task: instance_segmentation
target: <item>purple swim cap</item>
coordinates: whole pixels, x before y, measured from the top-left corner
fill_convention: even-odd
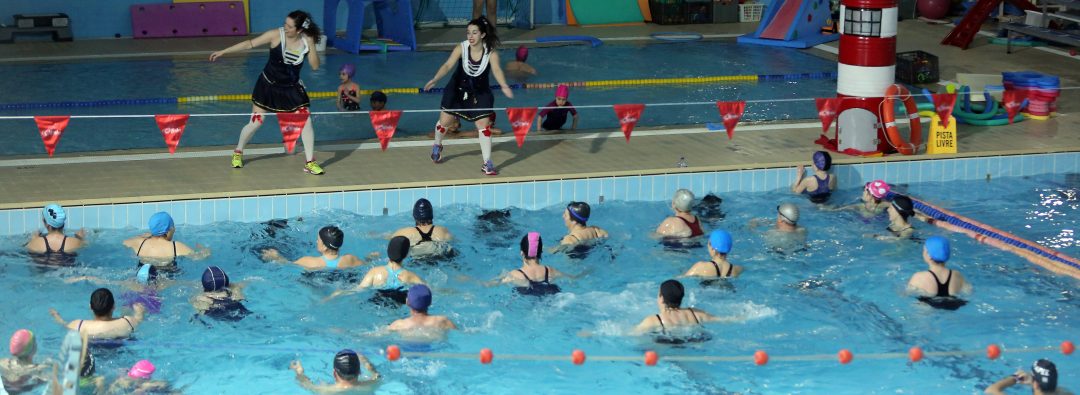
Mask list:
[[[338,73],[342,72],[346,73],[350,78],[354,76],[355,72],[355,67],[352,63],[347,63],[342,65]]]
[[[529,52],[527,47],[523,45],[521,45],[517,48],[516,55],[516,60],[521,62],[525,62],[527,59]]]

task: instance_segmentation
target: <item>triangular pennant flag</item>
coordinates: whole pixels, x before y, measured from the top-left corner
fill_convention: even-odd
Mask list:
[[[725,102],[719,100],[716,104],[721,116],[724,127],[729,138],[729,140],[733,138],[734,129],[736,125],[742,117],[745,107],[745,101]]]
[[[174,154],[185,128],[190,115],[186,114],[172,114],[168,115],[155,115],[155,119],[158,126],[169,149],[170,154]]]
[[[293,153],[296,141],[300,136],[309,116],[308,112],[302,109],[300,111],[289,113],[284,112],[276,114],[279,122],[283,138],[283,142],[288,153]]]
[[[537,111],[537,107],[533,107],[529,108],[507,108],[508,117],[519,148],[523,146],[524,141],[527,134],[531,129],[532,124],[535,118]]]
[[[935,94],[931,95],[935,111],[941,120],[941,125],[944,127],[948,127],[949,120],[955,104],[957,96],[955,93]]]
[[[645,104],[617,104],[613,106],[622,130],[627,142],[629,141],[631,133],[636,124],[640,119],[642,113],[645,107]]]
[[[54,151],[64,131],[68,124],[70,116],[35,116],[34,118],[39,130],[39,132],[49,156],[53,156]]]
[[[1002,104],[1006,111],[1009,123],[1013,123],[1014,117],[1021,110],[1022,100],[1015,90],[1005,90],[1002,99]]]
[[[380,142],[381,150],[385,151],[396,130],[397,125],[400,119],[402,112],[401,110],[394,110],[390,111],[371,111],[369,114],[373,128]]]
[[[816,98],[815,100],[818,112],[818,116],[822,123],[823,133],[827,133],[837,114],[837,109],[841,98],[833,98]]]

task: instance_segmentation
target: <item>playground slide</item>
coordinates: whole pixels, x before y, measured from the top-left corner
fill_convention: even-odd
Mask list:
[[[773,0],[776,1],[783,1],[780,7],[767,26],[760,34],[760,38],[780,40],[784,40],[788,32],[793,21],[796,17],[802,2],[801,0]]]

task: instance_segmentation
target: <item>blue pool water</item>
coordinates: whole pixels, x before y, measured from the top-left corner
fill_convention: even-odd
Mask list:
[[[0,65],[7,78],[0,81],[1,103],[85,101],[232,94],[249,94],[266,60],[265,51],[249,56],[229,56],[213,64],[198,56],[165,60],[138,60]],[[590,81],[595,80],[834,72],[836,63],[798,50],[739,45],[729,42],[618,44],[597,47],[567,46],[532,49],[528,62],[540,72],[531,82]],[[570,100],[575,105],[626,103],[712,102],[718,100],[768,100],[830,96],[835,94],[835,80],[801,80],[752,83],[602,88],[572,88]],[[447,58],[447,51],[381,54],[334,54],[325,56],[323,67],[316,72],[305,66],[302,77],[309,91],[335,91],[339,83],[336,72],[343,63],[357,64],[357,80],[363,89],[423,86]],[[136,148],[164,147],[152,118],[134,119],[73,119],[56,152],[73,152]],[[250,113],[249,100],[181,104],[3,110],[0,115],[69,115]],[[180,146],[233,145],[245,118],[191,118]],[[315,116],[316,137],[320,142],[374,138],[367,115]],[[647,126],[720,122],[715,105],[648,107],[638,125]],[[0,127],[9,132],[0,154],[34,154],[44,152],[32,120],[0,120]],[[749,121],[814,118],[816,113],[811,102],[766,102],[748,104],[744,118]],[[543,106],[553,99],[554,89],[514,91],[513,101],[496,92],[496,106]],[[390,109],[438,109],[440,94],[390,94]],[[432,113],[403,114],[397,136],[428,135],[438,117]],[[582,109],[579,129],[619,127],[611,108]],[[280,143],[280,133],[267,125],[253,140],[259,143]],[[313,100],[313,111],[337,111],[331,98]],[[497,127],[510,130],[504,112],[500,112]],[[505,62],[513,58],[513,47],[500,52]],[[369,108],[365,97],[363,108]]]
[[[720,315],[747,315],[746,322],[706,326],[713,340],[679,347],[656,345],[649,338],[624,335],[641,319],[656,312],[656,287],[707,254],[701,247],[685,251],[666,250],[647,235],[670,210],[667,202],[608,202],[593,205],[592,224],[606,228],[613,236],[582,260],[548,254],[543,262],[569,273],[591,272],[581,280],[561,282],[564,293],[542,300],[512,296],[506,287],[483,288],[461,277],[487,280],[520,266],[516,242],[526,231],[539,230],[551,246],[563,233],[560,205],[536,211],[511,209],[511,224],[495,229],[478,224],[479,207],[459,205],[436,209],[436,221],[454,232],[460,257],[435,267],[407,263],[436,289],[432,313],[449,315],[463,329],[442,342],[405,348],[471,354],[486,346],[494,349],[496,363],[484,367],[475,360],[409,359],[389,363],[378,351],[400,339],[365,336],[408,312],[404,309],[384,309],[368,303],[366,294],[320,303],[336,286],[304,282],[297,268],[261,263],[254,251],[268,245],[283,249],[288,257],[314,253],[315,231],[329,222],[342,227],[347,235],[343,251],[359,255],[384,250],[388,232],[411,223],[409,216],[365,216],[336,209],[290,219],[291,228],[268,237],[262,224],[231,222],[179,227],[178,240],[209,245],[214,254],[204,262],[181,261],[180,283],[164,292],[163,314],[152,316],[137,332],[138,341],[114,355],[98,357],[98,371],[111,375],[145,357],[159,365],[158,377],[170,380],[194,394],[243,393],[300,393],[288,366],[290,359],[302,358],[309,375],[319,381],[330,380],[330,359],[336,350],[348,347],[366,352],[386,378],[376,392],[389,394],[526,393],[531,390],[547,393],[643,393],[972,393],[1042,356],[1056,361],[1064,388],[1080,389],[1080,361],[1054,351],[1010,354],[1008,349],[1053,346],[1079,333],[1077,280],[1054,276],[1017,257],[923,224],[916,224],[920,238],[941,233],[953,241],[951,267],[962,271],[975,288],[968,305],[955,312],[932,310],[904,294],[904,285],[913,272],[924,270],[920,244],[911,241],[881,242],[862,236],[885,228],[885,219],[865,220],[855,214],[821,212],[801,198],[777,192],[722,195],[724,216],[706,221],[705,230],[725,228],[736,236],[731,259],[746,268],[742,276],[721,287],[686,281],[686,304]],[[61,280],[72,275],[94,275],[117,280],[132,276],[134,256],[119,243],[141,229],[95,231],[77,267],[46,272],[32,268],[20,248],[24,238],[0,238],[0,269],[7,283],[0,306],[0,334],[24,327],[37,330],[42,356],[56,351],[63,333],[45,312],[53,306],[67,319],[87,318],[86,297],[96,286],[85,282],[66,286]],[[1039,177],[899,185],[897,189],[1078,257],[1080,248],[1071,235],[1078,222],[1080,182],[1070,175],[1051,175]],[[589,362],[579,368],[566,361],[499,361],[500,353],[566,355],[576,348],[598,355],[638,356],[650,348],[664,355],[748,356],[760,348],[774,355],[834,354],[843,347],[853,350],[856,361],[844,367],[834,361],[774,362],[759,368],[748,362],[689,363]],[[209,264],[222,266],[235,281],[247,282],[248,308],[257,313],[236,324],[213,323],[212,329],[194,320],[188,300],[197,290],[200,270]],[[746,227],[751,218],[774,217],[773,208],[780,199],[797,202],[810,235],[807,249],[786,256],[767,251],[760,234]],[[991,343],[1001,344],[1007,352],[996,362],[980,357],[931,357],[915,365],[902,359],[860,360],[860,353],[903,352],[915,344],[927,351],[978,350]],[[859,190],[847,188],[833,196],[836,202],[855,202]]]

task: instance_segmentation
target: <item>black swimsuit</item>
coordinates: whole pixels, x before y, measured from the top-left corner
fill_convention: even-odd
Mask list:
[[[516,287],[515,289],[520,295],[538,296],[542,296],[555,294],[561,291],[558,285],[550,283],[549,278],[549,268],[545,266],[544,269],[544,279],[541,281],[535,281],[529,278],[527,274],[523,270],[519,269],[518,270],[529,283],[529,285],[525,287]]]
[[[233,299],[230,291],[226,288],[224,298],[216,298],[211,296],[207,296],[211,301],[209,308],[203,314],[211,318],[222,321],[238,321],[252,313],[239,301]]]
[[[73,266],[74,264],[75,254],[66,252],[65,249],[66,241],[68,237],[65,235],[58,250],[53,250],[46,235],[42,236],[45,246],[45,252],[40,254],[31,254],[35,262],[44,266]]]
[[[729,263],[729,267],[726,274],[722,275],[721,276],[721,271],[719,265],[714,261],[710,260],[710,263],[712,263],[716,271],[716,276],[719,277],[724,278],[731,277],[733,271],[734,265],[733,265]],[[695,318],[696,320],[696,315]]]
[[[937,285],[937,291],[935,296],[920,296],[918,300],[937,309],[950,310],[956,310],[967,302],[949,294],[949,286],[951,282],[952,271],[950,269],[945,282],[941,283],[939,279],[935,273],[931,271],[929,272],[934,278]]]
[[[179,271],[179,268],[177,264],[177,257],[176,242],[172,240],[173,254],[173,259],[163,265],[155,265],[156,268],[164,272],[172,272],[174,273]],[[145,243],[151,238],[145,238],[140,244],[136,254],[137,257],[140,257],[141,251]],[[144,263],[141,259],[137,259],[137,266],[144,264]]]
[[[892,230],[891,225],[886,228],[887,231],[891,233],[896,237],[902,237],[902,233],[907,230],[913,228],[913,227],[909,225],[908,227],[898,230]],[[950,275],[951,277],[951,273],[950,271]]]
[[[699,332],[691,334],[688,336],[675,336],[668,333],[660,315],[656,313],[657,320],[661,327],[661,334],[655,337],[655,342],[665,344],[679,345],[689,343],[703,342],[712,339],[706,332]],[[689,310],[694,319],[696,324],[700,326],[700,321],[692,309]]]
[[[432,237],[431,237],[433,233],[435,228],[434,226],[426,233],[420,230],[419,226],[415,227],[421,238],[421,241],[416,244],[419,244],[425,242],[431,242],[433,241]]]

